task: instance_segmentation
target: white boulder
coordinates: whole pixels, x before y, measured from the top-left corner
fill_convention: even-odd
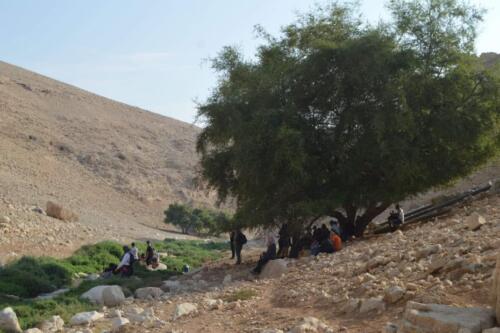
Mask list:
[[[473,231],[480,229],[485,223],[486,225],[486,219],[482,216],[476,212],[475,212],[468,216],[465,222],[466,228]]]
[[[109,286],[97,286],[91,289],[85,293],[81,295],[81,298],[87,299],[93,303],[101,305],[105,305],[111,307],[119,305],[123,303],[125,299],[125,296],[120,286],[114,285]]]
[[[160,298],[163,294],[164,293],[162,289],[155,287],[146,287],[144,288],[140,288],[135,291],[135,297],[139,299],[146,299],[151,298],[156,299]]]
[[[323,333],[334,333],[333,329],[318,319],[313,317],[307,317],[303,319],[303,321],[296,326],[291,329],[288,333],[308,333],[312,332]]]
[[[196,304],[190,303],[183,303],[178,305],[177,304],[173,317],[174,321],[175,320],[182,317],[197,313],[198,312],[198,308]]]
[[[267,263],[266,264],[262,270],[259,276],[260,278],[265,279],[269,279],[278,278],[287,273],[288,272],[287,261],[283,259],[275,259],[277,260],[272,260]]]
[[[74,326],[83,325],[88,325],[94,322],[103,318],[104,318],[104,314],[94,311],[90,311],[92,312],[85,312],[79,313],[73,316],[70,320],[70,325]]]
[[[414,302],[408,302],[405,311],[402,324],[399,333],[480,333],[484,330],[495,326],[495,318],[493,310],[480,308],[460,308],[437,304],[422,304]]]
[[[22,332],[22,331],[19,324],[18,319],[16,314],[11,307],[8,307],[0,311],[0,330],[2,330],[8,333],[15,332]]]

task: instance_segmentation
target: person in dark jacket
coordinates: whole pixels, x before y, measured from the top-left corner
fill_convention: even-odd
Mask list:
[[[148,266],[153,264],[155,253],[154,249],[152,246],[150,241],[149,240],[145,243],[147,243],[146,256],[146,265]]]
[[[231,259],[234,259],[235,257],[235,236],[236,232],[234,230],[230,232],[230,242],[231,252],[232,254]]]
[[[238,229],[235,234],[235,244],[236,260],[237,258],[236,264],[241,264],[241,253],[243,246],[243,245],[247,243],[247,239],[240,229]]]
[[[291,245],[290,236],[288,229],[288,225],[287,224],[283,224],[279,232],[279,240],[278,245],[279,243],[279,248],[277,256],[280,258],[283,258],[288,257],[290,245]]]
[[[272,235],[268,235],[267,240],[267,250],[261,255],[256,267],[251,271],[256,274],[260,274],[262,270],[263,267],[271,260],[277,259],[276,258],[276,243],[274,238]]]

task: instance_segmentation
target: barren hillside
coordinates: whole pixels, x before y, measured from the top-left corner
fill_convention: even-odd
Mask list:
[[[160,226],[163,210],[170,202],[177,201],[209,204],[213,201],[202,191],[197,190],[193,184],[197,159],[195,144],[198,129],[194,126],[104,98],[6,63],[0,62],[0,216],[6,215],[22,221],[34,220],[30,215],[14,213],[24,207],[37,206],[44,208],[48,200],[58,202],[80,214],[80,223],[102,229],[111,228],[121,236],[128,234],[140,235],[141,224]]]

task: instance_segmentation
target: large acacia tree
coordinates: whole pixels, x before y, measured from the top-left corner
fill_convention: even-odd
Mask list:
[[[495,154],[499,145],[499,78],[484,69],[473,54],[476,25],[481,19],[482,12],[457,0],[393,0],[389,4],[394,20],[375,27],[364,25],[354,6],[335,3],[303,16],[294,24],[284,27],[280,38],[262,34],[265,39],[254,60],[245,60],[236,48],[225,47],[212,64],[221,76],[209,99],[199,106],[199,116],[206,124],[198,140],[198,150],[201,155],[202,173],[209,185],[217,190],[222,201],[231,196],[237,200],[237,219],[248,226],[266,226],[286,222],[299,228],[316,216],[325,214],[336,216],[348,232],[360,237],[369,223],[392,203],[433,187],[447,184],[469,173]]]

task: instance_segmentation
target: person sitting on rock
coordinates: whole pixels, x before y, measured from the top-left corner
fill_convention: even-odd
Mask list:
[[[268,246],[266,251],[262,253],[256,267],[251,271],[255,274],[260,274],[262,270],[266,263],[272,260],[276,259],[277,252],[276,251],[276,242],[273,236],[271,234],[267,236],[266,245]]]
[[[391,211],[388,220],[389,226],[394,230],[401,226],[404,223],[405,217],[403,209],[402,209],[398,203],[395,207],[396,211]]]
[[[330,236],[330,240],[333,246],[335,252],[337,252],[341,250],[342,248],[342,240],[339,234],[334,231],[333,230]]]
[[[134,259],[132,254],[128,246],[123,246],[124,254],[122,258],[120,263],[113,273],[117,274],[121,274],[124,277],[128,277],[132,275],[133,275],[133,265]]]

